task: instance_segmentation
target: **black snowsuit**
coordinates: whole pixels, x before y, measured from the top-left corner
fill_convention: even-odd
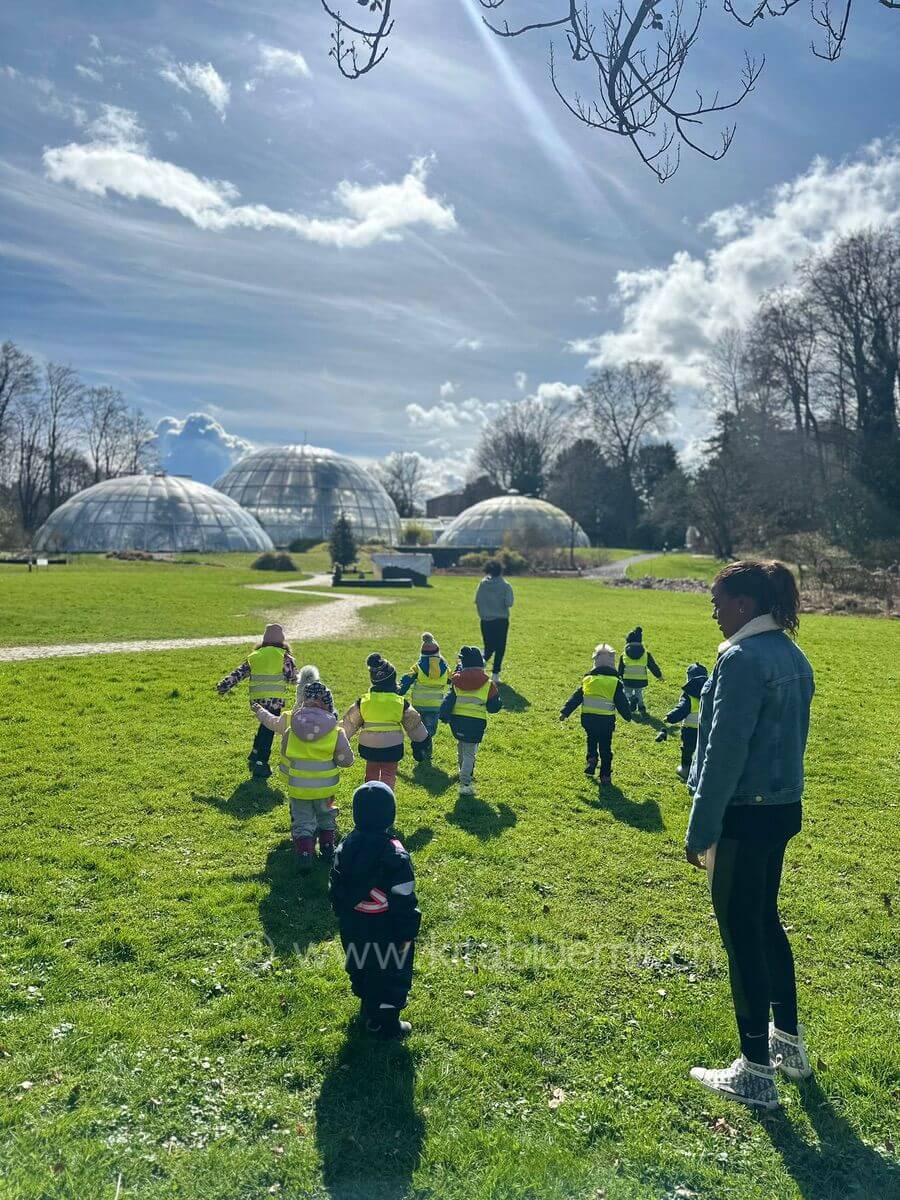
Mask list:
[[[607,775],[611,773],[613,755],[612,748],[612,738],[615,727],[616,719],[614,715],[607,716],[598,713],[582,711],[581,723],[586,735],[586,766],[596,768],[599,760],[600,775]],[[632,712],[621,681],[617,685],[613,698],[616,709],[625,721],[632,721]],[[560,718],[566,718],[583,703],[583,688],[579,687],[564,704],[560,714]],[[587,674],[617,676],[616,670],[611,667],[599,667],[592,670]]]
[[[681,697],[677,705],[666,714],[665,721],[669,724],[681,723],[691,712],[690,696],[699,699],[701,691],[707,680],[707,676],[691,679],[684,685]],[[696,727],[681,727],[681,766],[684,772],[689,772],[697,743],[698,731]]]

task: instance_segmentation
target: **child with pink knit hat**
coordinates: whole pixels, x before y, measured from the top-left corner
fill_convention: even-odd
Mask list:
[[[289,687],[297,682],[297,669],[281,624],[270,624],[265,627],[262,641],[245,661],[215,686],[220,695],[228,694],[243,679],[249,679],[249,697],[251,704],[258,703],[274,716],[279,716],[289,696]],[[260,723],[248,759],[248,765],[253,778],[266,779],[272,774],[269,762],[274,733],[264,725]]]

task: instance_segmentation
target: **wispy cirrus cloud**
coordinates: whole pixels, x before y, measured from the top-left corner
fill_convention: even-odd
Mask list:
[[[258,67],[263,74],[272,74],[291,75],[311,79],[312,73],[305,58],[301,53],[262,42],[259,47],[260,62]]]
[[[230,84],[223,79],[210,62],[193,64],[177,63],[168,64],[159,71],[160,77],[178,89],[187,92],[196,91],[205,97],[224,121],[230,98]]]

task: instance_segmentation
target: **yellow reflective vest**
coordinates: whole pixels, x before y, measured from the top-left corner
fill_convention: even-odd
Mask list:
[[[391,692],[370,691],[360,699],[360,710],[367,731],[384,733],[389,732],[403,733],[402,719],[404,712],[405,702],[403,697]]]
[[[280,770],[285,779],[288,794],[291,799],[312,800],[330,799],[334,796],[339,780],[339,769],[334,761],[340,727],[336,726],[331,731],[312,741],[302,740],[290,728],[284,741],[280,762]]]
[[[250,654],[248,660],[250,667],[250,699],[261,702],[268,699],[287,699],[288,690],[284,675],[284,664],[285,652],[283,648],[272,646],[263,646]]]
[[[623,680],[626,686],[634,685],[635,683],[648,681],[648,654],[646,648],[638,659],[633,659],[623,653],[622,659],[623,663]]]
[[[414,707],[420,712],[439,708],[444,698],[449,671],[446,664],[442,664],[438,658],[434,658],[433,663],[429,665],[429,673],[424,675],[421,663],[416,663],[414,667],[415,677],[411,694],[411,700]],[[432,675],[430,671],[432,664],[437,671],[437,675]]]
[[[616,711],[614,700],[615,692],[620,682],[618,676],[612,675],[599,674],[585,676],[582,682],[582,709],[583,713],[602,716],[614,716]]]
[[[458,717],[465,717],[480,720],[487,722],[488,716],[486,705],[491,687],[491,681],[487,680],[481,687],[474,691],[461,691],[456,688],[452,715]]]
[[[699,698],[692,696],[688,696],[691,708],[689,715],[685,717],[681,723],[682,728],[699,728],[699,718],[700,702]]]

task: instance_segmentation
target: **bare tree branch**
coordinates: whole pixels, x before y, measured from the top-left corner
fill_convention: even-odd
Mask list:
[[[331,47],[329,54],[335,61],[342,75],[349,79],[356,79],[367,73],[382,61],[388,50],[387,39],[392,31],[394,22],[391,13],[392,0],[356,0],[357,4],[372,13],[381,12],[381,20],[375,28],[367,29],[350,23],[342,15],[340,9],[332,9],[326,0],[322,0],[323,7],[335,24],[331,37]]]

